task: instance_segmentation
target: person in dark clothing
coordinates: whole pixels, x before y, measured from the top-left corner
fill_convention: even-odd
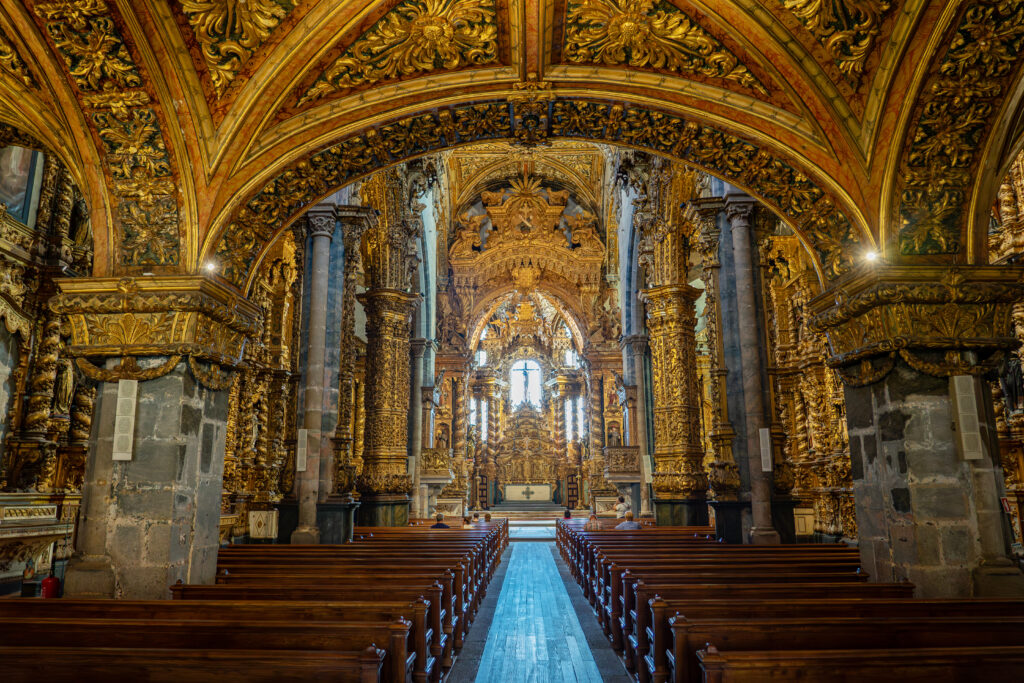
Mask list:
[[[563,518],[564,520],[568,520],[572,518],[572,514],[571,509],[567,507],[564,511]]]
[[[444,515],[440,513],[435,516],[436,523],[429,528],[433,529],[450,529],[449,525],[444,523]]]

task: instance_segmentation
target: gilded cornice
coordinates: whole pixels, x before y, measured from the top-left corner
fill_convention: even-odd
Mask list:
[[[878,380],[891,370],[897,357],[920,371],[939,376],[987,372],[1002,358],[1001,351],[1020,345],[1015,337],[1012,319],[1012,306],[1024,297],[1024,268],[1008,266],[905,266],[880,263],[862,267],[810,301],[811,328],[826,334],[830,349],[829,365],[840,370],[845,380],[854,384],[865,384]]]
[[[201,360],[217,366],[234,367],[242,362],[246,340],[259,337],[262,325],[259,309],[220,281],[199,276],[153,276],[141,278],[64,278],[55,281],[60,291],[50,303],[54,311],[66,315],[71,325],[71,342],[66,353],[78,359],[79,367],[95,378],[107,381],[146,372],[133,361],[135,357],[189,358],[193,362]],[[121,369],[106,374],[91,360],[109,357],[122,357]],[[165,372],[173,368],[176,361],[158,368]],[[138,378],[158,376],[163,372],[150,372]]]
[[[774,209],[799,231],[816,256],[818,271],[825,281],[835,279],[849,268],[863,234],[843,210],[835,197],[811,180],[808,175],[766,149],[721,130],[657,110],[592,101],[553,99],[547,102],[544,134],[551,138],[567,138],[613,143],[652,151],[678,159],[750,191]],[[243,207],[233,216],[215,247],[216,257],[229,281],[244,285],[260,249],[304,209],[336,189],[386,165],[448,147],[486,140],[503,141],[514,139],[517,122],[508,102],[489,102],[443,108],[363,131],[293,164],[243,202]]]

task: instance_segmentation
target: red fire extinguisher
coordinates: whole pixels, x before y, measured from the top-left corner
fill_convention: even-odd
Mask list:
[[[48,577],[42,580],[41,585],[41,598],[58,598],[60,591],[60,580],[54,576],[53,570],[51,567]]]

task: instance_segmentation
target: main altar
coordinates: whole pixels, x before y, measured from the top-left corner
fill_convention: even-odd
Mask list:
[[[554,435],[550,426],[544,424],[541,412],[531,404],[523,402],[509,417],[507,434],[496,450],[496,483],[505,501],[535,501],[552,500],[557,478],[558,454],[555,447]]]

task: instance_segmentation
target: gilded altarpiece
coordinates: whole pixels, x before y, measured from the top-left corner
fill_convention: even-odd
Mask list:
[[[262,264],[251,293],[251,299],[260,309],[263,321],[261,342],[247,345],[244,368],[235,373],[230,389],[222,507],[222,535],[243,536],[249,531],[249,512],[270,509],[293,489],[294,481],[296,400],[299,375],[297,366],[298,356],[295,345],[299,332],[298,303],[301,285],[302,241],[289,232],[282,236]]]
[[[845,401],[841,382],[835,371],[826,366],[827,349],[824,336],[808,328],[807,302],[821,291],[818,281],[805,249],[794,235],[767,235],[760,244],[766,285],[768,339],[774,403],[773,416],[781,425],[785,469],[777,467],[776,493],[791,494],[798,500],[797,517],[801,524],[800,510],[813,510],[812,528],[797,528],[797,535],[857,539],[848,439],[845,430]]]
[[[70,327],[66,318],[50,308],[49,300],[56,290],[53,278],[89,275],[92,267],[92,235],[84,202],[67,169],[53,155],[37,155],[42,162],[35,221],[29,226],[8,213],[6,205],[0,204],[0,319],[6,335],[0,370],[4,376],[1,409],[5,409],[0,466],[0,580],[20,574],[26,563],[33,563],[38,571],[70,556],[97,391],[93,382],[80,373],[66,352]],[[36,146],[34,141],[0,124],[0,147],[14,145]],[[33,196],[29,185],[26,196]]]

